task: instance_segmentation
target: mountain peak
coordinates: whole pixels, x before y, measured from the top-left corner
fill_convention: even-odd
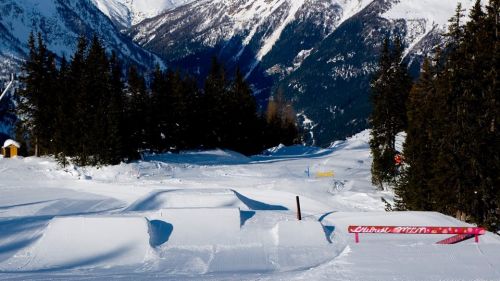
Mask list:
[[[192,2],[194,0],[92,0],[96,6],[116,24],[119,29],[127,29],[134,25],[139,23],[146,19],[154,17],[164,12],[185,4]]]

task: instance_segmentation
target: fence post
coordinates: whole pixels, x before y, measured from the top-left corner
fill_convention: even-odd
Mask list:
[[[297,213],[297,219],[300,221],[302,218],[301,214],[300,201],[299,196],[296,196]]]

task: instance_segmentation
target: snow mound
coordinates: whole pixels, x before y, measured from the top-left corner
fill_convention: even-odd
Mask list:
[[[163,237],[170,236],[162,242],[169,247],[180,246],[184,247],[189,246],[203,246],[236,244],[240,235],[240,214],[239,209],[233,208],[215,209],[203,208],[197,209],[165,209],[147,215],[148,219],[159,224],[163,222],[172,226],[171,230],[167,229],[165,234],[165,228],[159,232],[154,233],[153,237]],[[171,231],[170,235],[167,231]]]
[[[276,234],[276,240],[277,245],[285,247],[294,247],[301,246],[305,247],[318,246],[323,246],[328,244],[323,227],[321,223],[317,221],[283,221],[278,223],[274,230]]]
[[[102,266],[110,267],[128,265],[140,264],[144,262],[150,248],[148,230],[148,221],[143,217],[62,217],[51,220],[40,239],[31,246],[25,249],[0,265],[0,271],[18,271],[59,270],[63,269]]]
[[[337,141],[331,144],[330,148],[334,149],[357,150],[369,150],[370,132],[372,131],[368,130],[365,130],[343,141]]]
[[[250,225],[239,226],[243,216],[238,209],[168,209],[145,215],[154,223],[163,226],[164,233],[152,231],[152,237],[162,237],[155,248],[158,259],[158,269],[166,272],[186,275],[197,274],[239,272],[265,272],[294,270],[302,268],[310,268],[334,258],[338,252],[334,245],[328,243],[321,224],[316,221],[279,221],[272,225],[265,225],[257,224],[264,216],[267,220],[282,219],[283,214],[271,210],[269,214],[252,216],[245,218],[251,221]]]
[[[237,152],[226,150],[216,149],[218,150],[198,151],[184,151],[178,154],[170,153],[154,155],[146,155],[143,160],[150,161],[154,161],[172,163],[182,164],[205,165],[223,165],[246,164],[250,162],[249,158]]]
[[[147,211],[171,208],[231,208],[246,207],[232,190],[224,189],[188,189],[184,190],[165,190],[155,191],[138,200],[126,209],[129,211]]]
[[[272,148],[269,149],[264,152],[264,155],[273,156],[297,156],[312,155],[317,154],[325,150],[317,147],[315,147],[298,145],[290,146],[279,145],[279,146]]]

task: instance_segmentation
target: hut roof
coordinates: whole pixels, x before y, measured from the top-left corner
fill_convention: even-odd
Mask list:
[[[12,145],[17,146],[15,147],[20,148],[21,145],[17,142],[11,139],[9,139],[5,141],[3,147],[4,148],[8,147]]]

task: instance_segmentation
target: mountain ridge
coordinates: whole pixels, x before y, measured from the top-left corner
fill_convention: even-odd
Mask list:
[[[234,0],[206,0],[193,2],[166,12],[132,27],[128,33],[141,46],[158,54],[173,66],[201,76],[206,73],[209,62],[206,57],[215,56],[226,62],[229,73],[239,66],[253,85],[258,97],[264,99],[279,88],[284,89],[286,96],[293,101],[301,123],[310,139],[305,141],[309,144],[327,145],[333,140],[351,135],[367,127],[370,110],[369,97],[370,76],[377,69],[377,55],[384,37],[401,37],[405,48],[405,59],[413,73],[417,74],[424,56],[431,54],[434,48],[444,43],[442,35],[446,30],[448,20],[454,13],[458,0],[431,1],[367,0],[273,0],[269,1],[257,0],[248,1]],[[468,9],[473,5],[473,0],[462,1],[463,8]],[[352,49],[343,48],[347,43]]]
[[[69,58],[76,49],[77,39],[81,34],[91,38],[94,34],[99,36],[108,50],[114,50],[122,60],[145,67],[152,67],[157,63],[163,65],[162,60],[150,52],[145,50],[125,36],[120,33],[110,19],[100,12],[93,3],[88,0],[65,1],[61,0],[27,0],[23,1],[3,0],[0,4],[2,15],[0,19],[0,40],[0,59],[4,64],[10,63],[14,65],[7,71],[13,71],[20,66],[21,61],[26,57],[28,50],[27,42],[30,33],[40,33],[49,50],[53,52],[60,58],[64,56]]]

